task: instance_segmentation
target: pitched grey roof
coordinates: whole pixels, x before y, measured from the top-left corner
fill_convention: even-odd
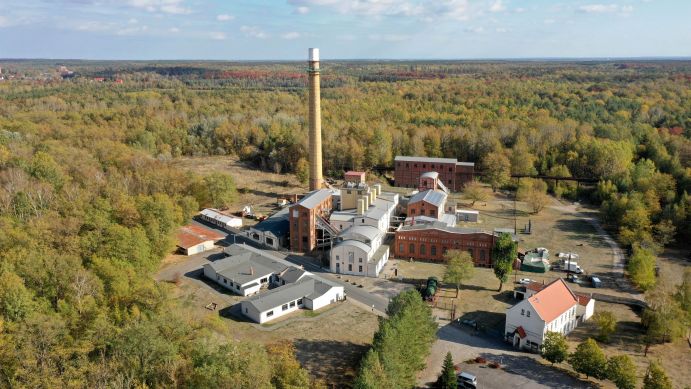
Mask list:
[[[269,276],[275,272],[277,267],[284,266],[277,264],[275,266],[261,261],[253,261],[251,252],[243,254],[229,257],[218,260],[204,266],[209,266],[217,273],[228,279],[241,285],[265,276]]]
[[[264,312],[268,310],[280,307],[283,305],[301,298],[306,298],[312,300],[321,296],[327,292],[332,288],[339,286],[323,279],[311,276],[308,276],[294,283],[289,283],[261,294],[255,295],[243,301],[243,303],[247,303],[251,305],[260,312]]]
[[[306,278],[295,283],[290,283],[251,297],[243,301],[255,307],[260,313],[270,309],[274,308],[314,293],[314,288],[315,280],[312,278]]]
[[[424,201],[428,203],[432,204],[438,207],[442,206],[447,197],[447,194],[441,191],[429,190],[425,190],[427,191],[419,192],[412,196],[408,202],[408,204],[412,204],[420,201]]]
[[[328,189],[322,189],[311,192],[301,199],[297,204],[301,205],[306,208],[310,209],[315,207],[329,197],[332,196],[332,192]]]
[[[309,273],[303,269],[298,268],[294,267],[290,267],[281,274],[281,279],[282,279],[287,283],[294,283],[299,280],[302,276]]]
[[[440,163],[457,163],[457,159],[451,158],[440,158],[428,157],[406,156],[396,156],[394,161],[417,162]]]
[[[251,228],[254,229],[265,232],[270,232],[277,236],[283,236],[287,234],[289,230],[289,208],[285,207],[278,212]]]

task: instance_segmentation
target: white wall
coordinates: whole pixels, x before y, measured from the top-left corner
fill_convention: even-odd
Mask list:
[[[595,300],[591,298],[589,302],[585,307],[581,305],[578,305],[578,308],[577,313],[580,317],[581,315],[581,321],[583,322],[589,319],[594,313]]]
[[[327,306],[332,303],[343,299],[344,293],[344,288],[339,286],[333,287],[323,295],[313,300],[305,299],[305,307],[309,309],[316,310],[321,308]]]
[[[529,300],[523,300],[507,310],[505,330],[505,334],[513,332],[517,327],[522,326],[526,333],[527,337],[521,340],[521,347],[527,345],[527,340],[541,345],[544,337],[544,322],[534,310],[528,301]]]
[[[546,324],[545,331],[557,332],[561,333],[565,335],[571,332],[577,325],[576,317],[577,315],[577,303],[576,303],[561,315],[553,320],[552,322]]]
[[[197,245],[189,247],[188,249],[184,250],[185,252],[188,256],[204,252],[210,250],[214,248],[214,242],[212,241],[206,241]]]
[[[234,293],[244,296],[256,293],[260,290],[261,286],[260,280],[263,278],[268,278],[270,282],[271,274],[262,275],[258,275],[256,279],[250,281],[240,285],[216,273],[213,269],[210,264],[205,264],[203,267],[204,276],[209,279],[210,279]],[[257,282],[259,285],[249,288],[246,286]]]
[[[331,260],[330,261],[330,271],[336,273],[337,268],[336,263],[340,263],[340,274],[366,275],[368,263],[373,253],[373,251],[366,252],[359,247],[352,245],[348,245],[347,241],[334,247],[330,253]],[[353,262],[349,262],[349,253],[353,252]],[[352,270],[348,270],[348,265],[352,263]],[[362,272],[358,272],[358,266],[362,266]],[[362,258],[362,262],[359,262],[360,258]]]
[[[301,299],[297,299],[292,301],[293,305],[291,308],[291,302],[286,303],[287,307],[288,306],[286,310],[283,310],[282,305],[267,310],[263,312],[259,315],[258,323],[264,323],[270,321],[288,314],[297,310],[304,307],[304,300],[299,304],[296,302]],[[273,312],[273,315],[269,316],[268,315],[269,312]]]

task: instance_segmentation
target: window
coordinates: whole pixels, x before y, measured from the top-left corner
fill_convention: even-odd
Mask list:
[[[298,305],[302,305],[303,303],[302,299],[298,299],[297,302]]]
[[[248,308],[245,308],[245,312],[247,315],[248,311]]]
[[[262,283],[264,283],[268,282],[268,278],[263,278],[259,281]]]
[[[266,314],[267,317],[269,317],[273,316],[273,309],[272,311],[268,311]]]
[[[425,168],[426,168],[426,164],[423,164],[422,167]]]
[[[421,244],[420,247],[420,254],[422,255],[426,255],[426,246],[423,244]]]
[[[362,273],[363,269],[362,271],[363,267],[361,266],[362,265],[358,266],[358,272]]]
[[[354,252],[349,252],[348,254],[349,260],[350,262],[354,262]]]
[[[290,307],[292,307],[290,308],[295,307],[296,303],[297,302],[294,301],[290,302]]]
[[[272,238],[267,237],[266,240],[266,244],[270,246],[273,246],[274,242]]]
[[[431,254],[432,256],[436,256],[436,247],[437,246],[433,245],[431,247]]]
[[[352,191],[351,190],[347,190],[347,194],[351,194]]]
[[[282,307],[283,312],[284,311],[288,309],[288,304],[284,304]]]
[[[224,284],[227,284],[227,279],[224,278],[223,280]]]
[[[530,311],[527,311],[526,314],[527,317],[530,317]]]
[[[352,264],[349,264],[348,267],[348,271],[352,271]]]
[[[336,255],[335,259],[336,257],[336,261],[339,261],[340,259],[339,255]]]
[[[308,239],[307,236],[302,236],[302,242],[303,244],[307,244]]]
[[[452,168],[450,166],[448,169],[449,172],[452,172]]]
[[[401,243],[399,245],[399,252],[402,253],[404,252],[404,245],[405,244]]]
[[[408,168],[409,167],[409,163],[406,163],[405,167]]]
[[[525,310],[523,309],[521,309],[521,315],[525,315]]]
[[[485,260],[485,250],[480,250],[480,260],[483,261]]]
[[[409,246],[409,254],[414,254],[415,252],[415,247],[413,243],[410,243]]]
[[[359,258],[359,262],[362,263],[363,259],[362,261],[362,258]]]
[[[414,164],[413,167],[416,168],[417,168],[417,164]]]
[[[430,216],[435,216],[435,212],[434,210],[430,210],[429,213]]]

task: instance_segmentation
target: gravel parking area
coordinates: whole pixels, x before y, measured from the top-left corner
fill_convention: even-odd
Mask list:
[[[438,332],[438,339],[433,345],[426,369],[422,371],[418,377],[418,384],[424,387],[429,387],[436,380],[447,352],[451,352],[455,363],[461,366],[462,370],[477,375],[480,388],[498,388],[503,389],[515,387],[528,388],[596,388],[593,384],[585,382],[557,369],[542,364],[537,361],[538,356],[515,351],[502,342],[497,340],[480,336],[475,336],[465,330],[449,324],[440,328]],[[502,369],[494,369],[478,364],[467,364],[462,362],[481,356],[489,361],[496,361],[502,365]]]

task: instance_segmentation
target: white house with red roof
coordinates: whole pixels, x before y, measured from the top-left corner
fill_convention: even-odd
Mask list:
[[[565,335],[569,333],[579,324],[579,296],[573,293],[563,279],[558,279],[540,288],[535,287],[527,294],[526,298],[507,310],[506,316],[505,333],[506,340],[512,343],[516,349],[525,349],[535,352],[539,351],[545,336],[548,331],[561,333]],[[590,316],[594,310],[594,300],[589,298],[586,304],[593,303],[588,308]]]

